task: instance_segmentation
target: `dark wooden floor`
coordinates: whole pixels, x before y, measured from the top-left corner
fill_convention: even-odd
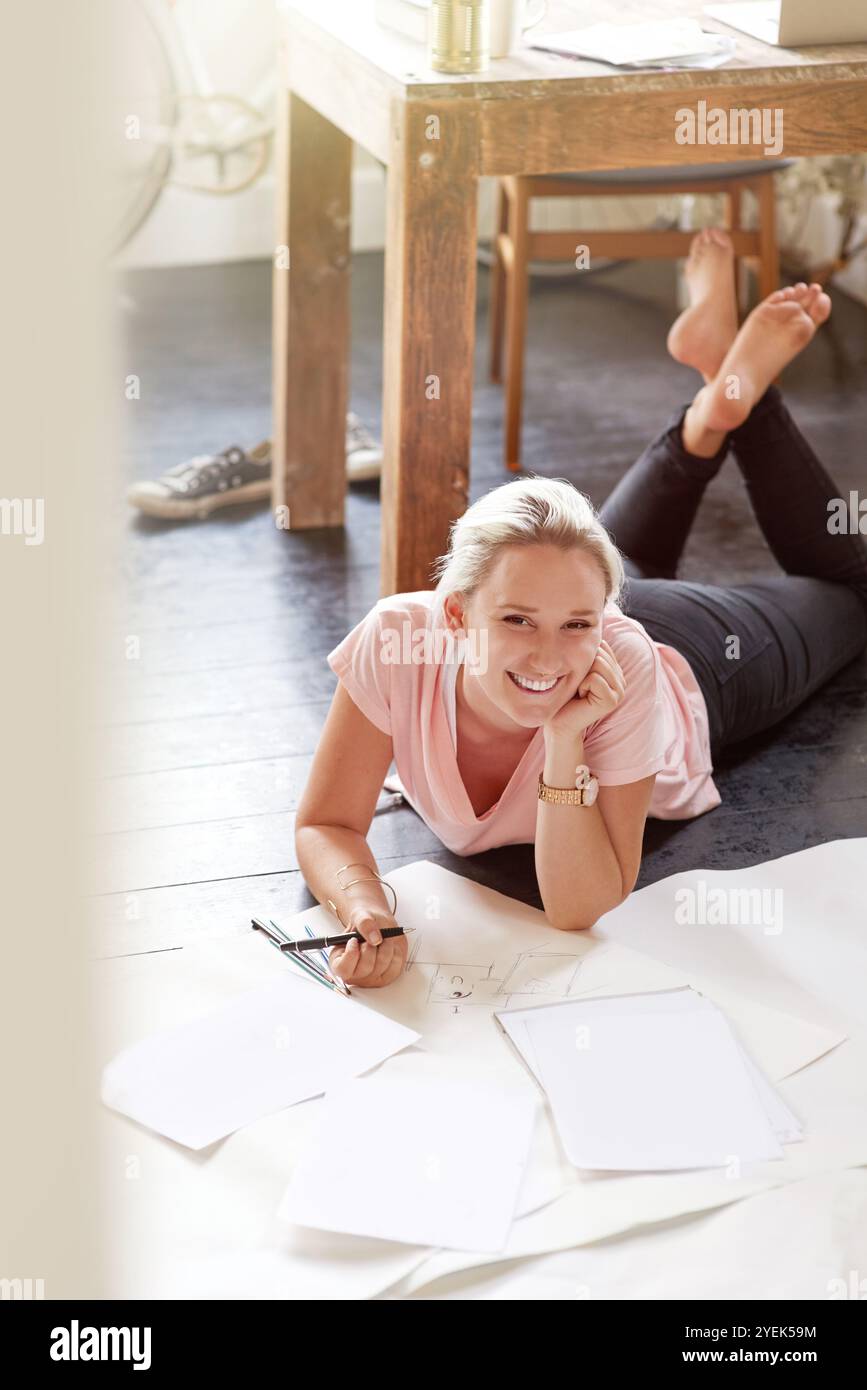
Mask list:
[[[255,264],[128,273],[123,280],[125,370],[141,377],[142,399],[128,405],[129,438],[116,485],[128,594],[121,638],[139,636],[140,658],[120,661],[98,861],[98,954],[174,949],[205,935],[245,932],[251,912],[284,917],[313,903],[295,864],[292,819],[335,683],[323,657],[378,598],[379,483],[351,486],[345,530],[278,532],[265,506],[234,510],[205,522],[161,523],[139,517],[122,500],[127,481],[152,475],[193,454],[268,437],[270,405],[270,266]],[[698,380],[664,354],[665,333],[674,311],[674,267],[642,263],[590,278],[533,282],[528,348],[524,468],[570,479],[598,503],[675,406],[691,395]],[[723,806],[692,823],[649,822],[640,885],[684,869],[741,867],[835,838],[867,835],[867,661],[861,659],[770,736],[757,740],[718,769]],[[783,386],[797,418],[846,494],[865,487],[867,309],[837,294],[831,323],[787,374]],[[464,859],[450,854],[409,807],[377,813],[369,839],[383,873],[423,856],[539,907],[531,846],[509,847]],[[740,579],[775,568],[753,523],[735,466],[730,461],[708,493],[682,570],[686,578]],[[378,429],[381,385],[382,257],[356,256],[353,277],[352,407]],[[480,269],[478,351],[471,498],[508,479],[501,461],[501,392],[484,379],[487,273]]]

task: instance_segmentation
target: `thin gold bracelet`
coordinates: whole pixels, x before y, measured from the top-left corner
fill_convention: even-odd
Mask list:
[[[345,884],[339,881],[339,876],[345,869],[352,867],[354,863],[366,868],[371,867],[361,861],[349,861],[351,862],[342,866],[336,871],[340,888],[344,890],[356,883],[362,881],[379,881],[383,887],[392,893],[394,900],[394,905],[391,911],[392,917],[396,916],[397,894],[392,885],[388,883],[374,870],[372,874],[357,877]],[[337,918],[344,930],[348,930],[333,900],[328,897],[327,904]]]

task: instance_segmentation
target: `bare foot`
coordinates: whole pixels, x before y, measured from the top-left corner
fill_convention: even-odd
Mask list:
[[[715,376],[739,328],[735,291],[733,246],[727,233],[719,228],[705,228],[694,237],[685,269],[691,304],[675,321],[670,330],[667,341],[668,350],[677,361],[695,367],[708,381]]]
[[[816,326],[820,326],[831,314],[831,300],[820,284],[816,283],[808,285],[804,282],[800,282],[794,286],[786,287],[778,291],[769,298],[774,299],[778,294],[785,301],[795,300],[809,314]]]
[[[753,407],[782,370],[811,340],[818,326],[827,319],[831,311],[831,301],[819,284],[800,284],[773,292],[752,311],[740,329],[713,380],[699,391],[691,409],[704,429],[727,434],[745,421]]]

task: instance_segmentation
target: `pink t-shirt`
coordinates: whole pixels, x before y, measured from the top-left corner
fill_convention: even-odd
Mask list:
[[[457,672],[456,646],[445,638],[446,626],[434,589],[383,597],[325,658],[362,713],[392,739],[397,778],[408,801],[449,850],[464,856],[505,844],[534,842],[538,800],[538,776],[545,762],[544,733],[539,726],[498,801],[477,818],[463,783],[457,761],[455,684]],[[603,614],[603,632],[625,674],[626,691],[617,708],[585,730],[584,759],[603,787],[624,784],[657,773],[649,814],[660,819],[687,819],[714,808],[722,800],[712,780],[706,701],[685,658],[673,648],[653,641],[641,624],[610,603]]]

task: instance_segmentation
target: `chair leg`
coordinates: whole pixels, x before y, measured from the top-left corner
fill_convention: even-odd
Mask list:
[[[780,287],[780,266],[777,227],[775,186],[773,177],[769,176],[762,179],[755,187],[759,225],[760,254],[757,264],[758,286],[758,296],[761,301]],[[778,386],[782,384],[782,373],[774,377],[774,384]]]
[[[505,316],[506,272],[499,249],[499,236],[508,231],[508,201],[504,185],[501,180],[498,185],[498,199],[493,248],[493,262],[490,275],[489,316],[490,343],[489,350],[489,374],[491,382],[500,383],[502,379],[503,340]]]
[[[509,201],[508,229],[513,251],[512,264],[507,275],[505,325],[506,349],[504,446],[504,461],[509,471],[519,471],[520,467],[524,350],[525,343],[528,285],[528,250],[527,241],[529,210],[529,199],[524,179],[516,176],[513,187],[513,194]]]
[[[759,298],[763,299],[778,288],[780,283],[779,249],[777,240],[775,187],[773,177],[767,176],[759,181],[756,190],[758,205],[760,254],[759,263],[759,281],[758,288]]]

